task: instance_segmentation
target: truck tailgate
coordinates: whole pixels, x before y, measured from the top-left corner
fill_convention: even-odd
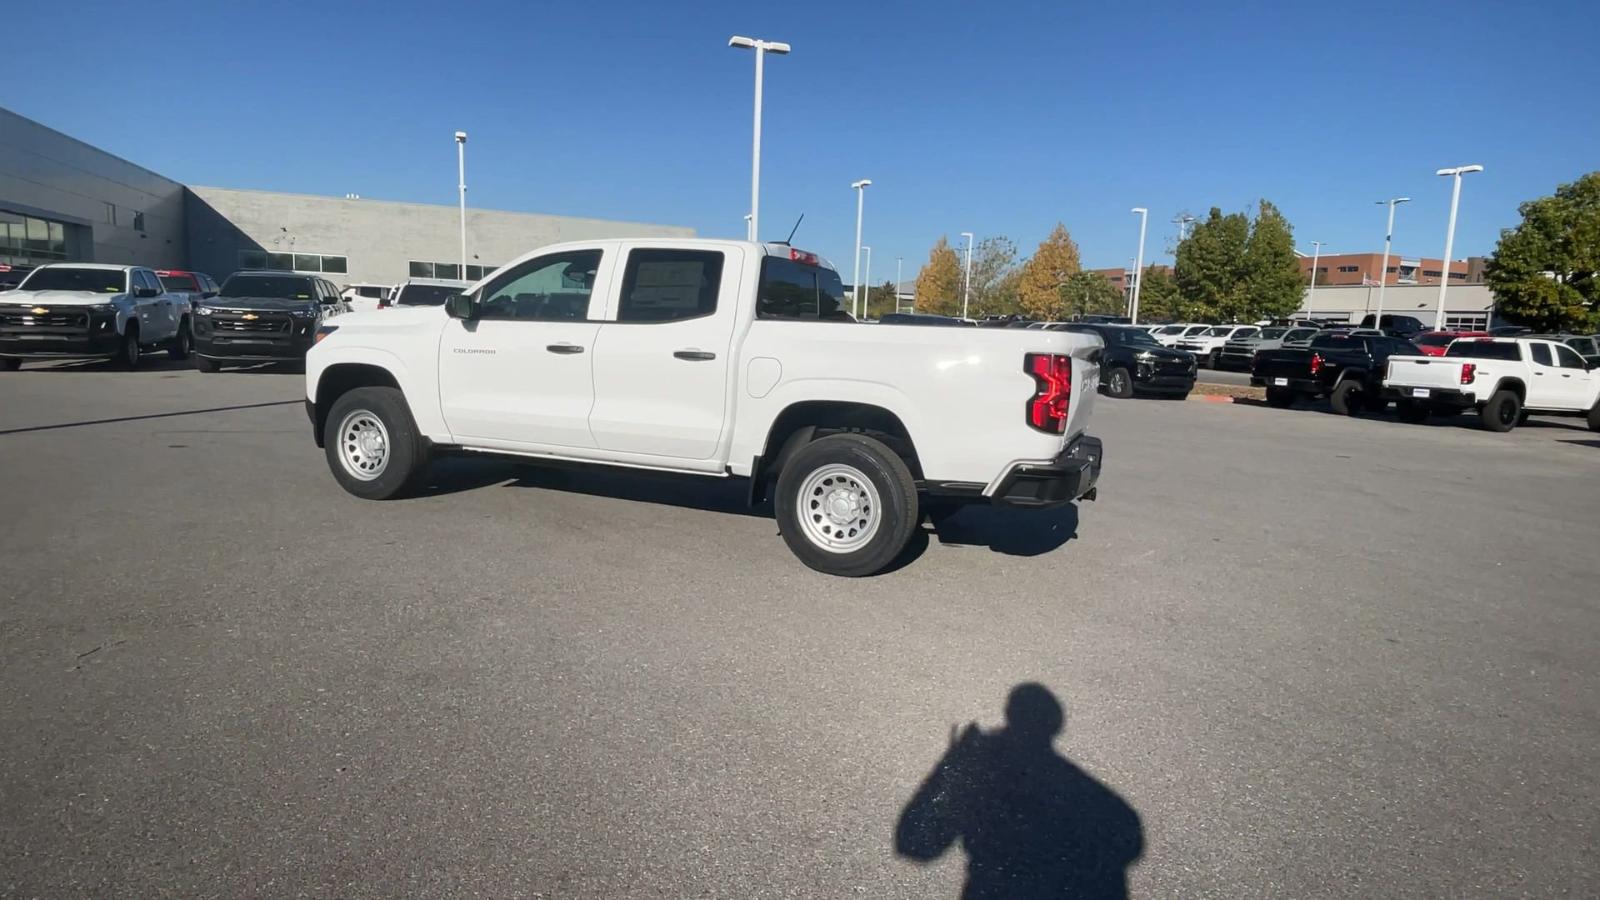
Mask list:
[[[1279,377],[1306,379],[1312,376],[1310,363],[1312,351],[1306,349],[1290,348],[1262,351],[1255,354],[1252,373],[1257,376],[1266,378]]]
[[[1384,381],[1384,387],[1440,389],[1458,389],[1462,388],[1461,375],[1462,359],[1419,356],[1391,356],[1388,360]]]

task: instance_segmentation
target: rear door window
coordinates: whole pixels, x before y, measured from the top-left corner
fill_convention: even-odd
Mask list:
[[[853,321],[845,307],[846,301],[841,279],[834,270],[768,255],[763,262],[757,304],[757,319],[817,321]],[[879,321],[892,323],[894,314],[889,314]]]
[[[721,251],[669,249],[636,249],[630,252],[624,276],[617,322],[660,323],[711,316],[716,312],[724,255]]]
[[[1532,343],[1530,346],[1530,354],[1532,362],[1539,365],[1548,366],[1553,366],[1554,364],[1549,344],[1541,343]]]
[[[1447,349],[1445,355],[1449,357],[1517,361],[1521,359],[1519,345],[1513,342],[1502,342],[1487,340],[1464,339],[1453,342]]]

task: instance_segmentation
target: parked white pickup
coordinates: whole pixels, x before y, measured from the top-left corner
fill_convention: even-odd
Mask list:
[[[190,295],[166,290],[154,270],[143,267],[82,263],[43,265],[33,270],[15,290],[0,293],[0,369],[16,370],[24,359],[108,358],[127,368],[137,367],[145,350],[164,346],[172,359],[187,359],[192,347]]]
[[[606,240],[550,246],[527,255],[446,301],[445,310],[400,308],[348,316],[326,325],[307,359],[306,406],[335,478],[351,493],[374,500],[394,497],[413,487],[432,453],[444,449],[751,479],[752,501],[773,485],[779,531],[805,564],[836,575],[866,575],[885,569],[900,554],[920,520],[919,498],[1043,507],[1070,502],[1092,492],[1101,464],[1100,442],[1084,434],[1094,399],[1101,341],[1095,336],[1062,331],[934,328],[857,323],[850,317],[838,273],[814,255],[779,244],[713,240]]]
[[[1471,338],[1452,341],[1443,357],[1415,356],[1390,356],[1383,384],[1385,396],[1396,401],[1402,419],[1424,421],[1430,414],[1476,409],[1486,430],[1501,432],[1512,430],[1531,413],[1587,416],[1589,428],[1600,432],[1600,372],[1593,371],[1573,349],[1557,341],[1520,338]]]

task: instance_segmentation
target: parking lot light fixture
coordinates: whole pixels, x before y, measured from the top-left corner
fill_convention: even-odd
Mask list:
[[[967,239],[966,257],[963,280],[963,290],[962,319],[968,318],[968,311],[970,291],[970,277],[974,234],[969,232],[962,232],[961,236]]]
[[[760,166],[764,61],[766,53],[784,55],[792,51],[788,43],[761,40],[737,35],[729,39],[728,46],[755,50],[755,80],[752,155],[750,216],[746,239],[756,241],[759,225]]]
[[[1320,254],[1320,249],[1324,242],[1312,241],[1314,250],[1311,271],[1311,281],[1306,302],[1306,314],[1309,319],[1311,315],[1314,302],[1318,263]]]
[[[1381,331],[1382,327],[1381,317],[1383,312],[1385,289],[1387,282],[1388,268],[1387,264],[1390,254],[1395,215],[1395,208],[1399,203],[1409,202],[1411,198],[1405,197],[1376,201],[1376,205],[1388,205],[1388,216],[1386,234],[1379,276],[1379,290],[1376,313],[1374,319],[1373,327]]]
[[[458,189],[460,213],[460,244],[461,266],[460,276],[465,280],[467,269],[466,218],[465,195],[466,189],[464,171],[464,149],[467,138],[466,131],[455,131],[455,139],[458,149]]]
[[[1443,330],[1445,318],[1445,301],[1450,275],[1451,255],[1453,251],[1453,240],[1459,202],[1462,176],[1466,174],[1483,171],[1483,165],[1469,165],[1460,167],[1440,169],[1435,174],[1439,176],[1453,177],[1452,195],[1447,227],[1447,235],[1441,269],[1442,273],[1438,295],[1434,330]]]
[[[1133,208],[1130,212],[1141,215],[1141,220],[1138,252],[1135,263],[1133,287],[1130,304],[1130,323],[1136,325],[1138,321],[1140,290],[1142,283],[1142,264],[1148,214],[1147,208]]]
[[[851,184],[852,189],[856,190],[858,194],[858,204],[856,220],[855,250],[852,279],[853,279],[852,316],[859,318],[858,308],[861,302],[860,279],[860,268],[862,248],[862,230],[865,189],[873,183],[870,179],[861,179]]]
[[[871,280],[871,247],[863,245],[862,249],[866,255],[865,274],[864,282],[865,280],[866,289],[861,310],[861,317],[864,318],[869,315]]]

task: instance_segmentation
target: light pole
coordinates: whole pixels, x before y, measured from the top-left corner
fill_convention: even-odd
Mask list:
[[[1137,325],[1139,308],[1140,294],[1142,283],[1142,262],[1144,249],[1148,212],[1147,208],[1133,208],[1130,212],[1141,215],[1141,220],[1138,253],[1136,260],[1131,306],[1131,324]]]
[[[762,114],[764,55],[769,52],[780,55],[790,53],[791,47],[786,43],[768,41],[735,35],[729,39],[729,46],[755,50],[755,78],[750,217],[746,238],[751,241],[757,240],[759,220],[760,157]]]
[[[897,314],[900,309],[900,295],[903,273],[903,257],[897,257],[897,275],[894,288],[894,309]]]
[[[1311,316],[1313,306],[1317,275],[1318,264],[1320,253],[1320,248],[1324,243],[1316,240],[1312,242],[1314,248],[1313,261],[1311,269],[1311,281],[1306,302],[1306,314],[1308,318]]]
[[[1453,251],[1453,240],[1460,194],[1462,175],[1470,173],[1483,171],[1483,165],[1470,165],[1437,170],[1436,176],[1453,176],[1452,194],[1442,269],[1442,273],[1437,304],[1435,330],[1443,330],[1445,315],[1445,298],[1450,276],[1451,255]]]
[[[465,194],[466,190],[464,171],[464,149],[467,138],[466,131],[455,131],[455,138],[458,149],[458,185],[460,216],[460,239],[461,269],[458,276],[465,280],[467,275],[466,220]]]
[[[862,317],[866,317],[870,315],[871,261],[871,246],[863,246],[862,248],[866,256],[865,277],[866,289],[861,309]]]
[[[1395,214],[1395,207],[1400,203],[1409,202],[1411,198],[1404,197],[1375,201],[1377,205],[1388,205],[1388,221],[1383,255],[1379,273],[1380,277],[1379,292],[1373,327],[1380,331],[1382,330],[1382,317],[1385,291],[1387,280],[1387,263],[1389,258]]]
[[[1171,222],[1177,225],[1179,233],[1178,235],[1180,244],[1186,237],[1186,232],[1188,225],[1196,221],[1195,217],[1187,214],[1182,214],[1175,217]]]
[[[853,281],[854,293],[852,315],[859,317],[856,307],[860,302],[861,298],[860,285],[860,269],[862,241],[862,227],[865,189],[872,184],[871,179],[862,179],[850,184],[858,193],[858,205],[856,221],[855,253],[853,267]]]
[[[968,315],[968,308],[970,292],[970,276],[974,234],[969,232],[964,232],[960,234],[967,239],[967,246],[964,276],[962,318],[966,319]]]

